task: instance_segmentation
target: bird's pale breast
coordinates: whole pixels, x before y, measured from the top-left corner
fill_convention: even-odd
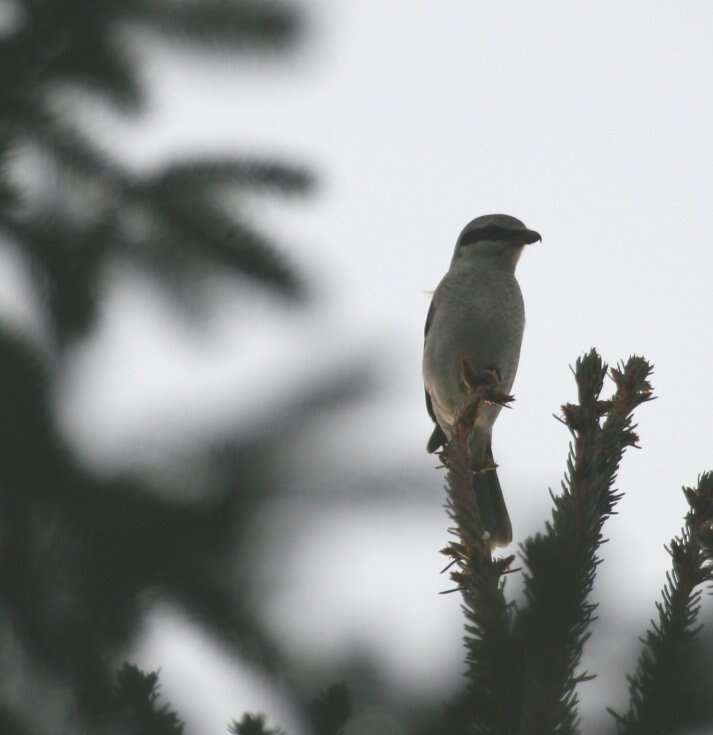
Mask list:
[[[509,392],[516,375],[524,326],[524,308],[519,286],[513,274],[498,269],[469,267],[451,269],[442,280],[434,294],[434,310],[431,324],[425,339],[423,367],[424,381],[433,403],[434,410],[442,427],[451,426],[462,409],[467,395],[461,379],[461,360],[466,358],[474,370],[497,369],[500,373],[502,390]],[[482,421],[490,426],[498,414],[498,408],[492,406],[482,414]]]

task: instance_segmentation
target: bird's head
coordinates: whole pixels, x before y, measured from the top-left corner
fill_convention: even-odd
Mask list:
[[[528,229],[523,222],[516,218],[505,214],[488,214],[473,219],[462,230],[458,238],[453,256],[453,260],[475,256],[491,256],[511,264],[514,268],[525,245],[541,241],[541,236],[536,231]]]

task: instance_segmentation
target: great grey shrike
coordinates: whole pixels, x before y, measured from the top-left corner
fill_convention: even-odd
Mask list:
[[[472,394],[473,380],[486,384],[500,393],[509,394],[517,371],[525,321],[522,295],[514,272],[524,246],[541,240],[539,233],[527,228],[520,220],[506,214],[491,214],[479,217],[468,223],[459,235],[449,269],[434,292],[425,327],[423,373],[427,411],[436,425],[427,446],[430,452],[435,452],[451,438]],[[495,468],[491,445],[492,428],[502,406],[484,402],[478,410],[470,436],[470,452],[473,471],[473,484],[480,515],[492,546],[504,546],[512,541],[511,523]]]

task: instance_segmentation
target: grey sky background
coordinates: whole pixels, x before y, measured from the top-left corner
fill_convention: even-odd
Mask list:
[[[420,378],[422,331],[429,296],[448,266],[455,237],[466,220],[487,212],[511,212],[542,233],[544,242],[527,249],[518,269],[528,320],[513,410],[500,416],[493,446],[518,540],[541,526],[550,509],[547,487],[558,488],[569,436],[551,414],[575,393],[568,365],[592,345],[611,363],[636,352],[654,361],[657,401],[638,411],[643,450],[628,452],[618,483],[627,494],[606,530],[611,539],[596,587],[602,628],[618,627],[622,635],[592,638],[584,666],[608,679],[581,687],[587,713],[624,700],[626,671],[634,666],[632,635],[653,608],[668,561],[662,546],[678,531],[685,508],[679,487],[712,466],[711,205],[713,198],[712,9],[708,2],[490,3],[452,0],[448,3],[305,1],[310,32],[301,52],[289,60],[234,60],[219,67],[199,55],[176,57],[169,47],[156,48],[143,59],[154,99],[149,115],[137,125],[93,110],[90,121],[98,137],[140,167],[177,152],[214,150],[277,154],[313,167],[321,184],[310,200],[254,204],[254,216],[279,238],[315,289],[315,300],[304,313],[290,312],[223,282],[213,284],[213,315],[207,335],[176,321],[167,304],[133,273],[119,270],[104,304],[103,328],[95,343],[76,355],[77,373],[64,387],[60,416],[73,440],[97,468],[153,462],[167,445],[190,443],[190,432],[227,421],[237,407],[255,416],[322,365],[369,362],[379,375],[372,399],[325,422],[322,437],[333,463],[328,474],[345,481],[384,461],[421,480],[411,499],[406,485],[375,516],[368,503],[330,505],[309,525],[285,504],[269,530],[290,542],[289,562],[276,567],[264,600],[277,630],[303,654],[364,648],[380,658],[387,677],[426,694],[461,670],[459,600],[434,594],[448,584],[438,573],[447,520],[440,508],[442,479],[423,449],[430,430]],[[162,668],[163,691],[178,702],[188,723],[218,732],[241,708],[268,710],[272,722],[299,732],[290,712],[197,632],[166,609],[153,613],[137,655],[145,666]],[[207,667],[203,687],[191,681],[197,660]],[[168,419],[180,430],[174,435],[151,431]],[[336,543],[341,551],[338,568],[329,558]],[[287,621],[285,609],[305,612]]]

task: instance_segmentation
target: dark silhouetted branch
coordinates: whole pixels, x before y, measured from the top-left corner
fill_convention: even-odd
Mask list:
[[[683,491],[690,508],[689,512],[686,518],[686,523],[689,530],[709,561],[713,561],[713,472],[704,472],[699,478],[696,488],[684,487]]]
[[[630,705],[627,714],[622,716],[610,710],[615,719],[619,735],[660,735],[682,732],[687,725],[700,727],[702,719],[710,724],[710,701],[713,694],[707,687],[711,678],[701,676],[696,647],[700,626],[698,622],[702,586],[713,581],[713,567],[708,549],[699,542],[710,543],[710,527],[713,523],[713,506],[710,502],[712,474],[706,473],[700,477],[697,488],[683,488],[692,509],[687,517],[687,527],[666,547],[672,561],[672,569],[667,572],[661,601],[656,603],[658,618],[652,621],[642,641],[643,645],[636,672],[629,678]]]
[[[115,691],[115,705],[118,711],[115,717],[115,727],[121,726],[120,732],[126,732],[132,735],[180,735],[183,731],[183,724],[177,714],[171,710],[169,704],[159,704],[159,691],[158,672],[144,673],[134,665],[124,664],[117,674],[117,683]]]
[[[449,530],[455,537],[442,552],[451,559],[450,577],[463,596],[463,607],[466,618],[466,648],[469,718],[474,727],[474,732],[482,735],[508,732],[513,720],[513,706],[511,695],[513,668],[517,662],[512,650],[513,641],[510,634],[511,612],[503,593],[503,576],[509,569],[514,557],[493,558],[488,535],[484,529],[473,489],[473,482],[467,432],[456,432],[455,436],[446,446],[439,457],[447,469],[446,482],[446,509],[455,526]],[[470,404],[467,417],[471,427],[482,400],[494,399],[503,405],[511,400],[509,396],[499,397],[489,395],[486,390]]]
[[[192,0],[177,2],[170,0],[143,0],[133,5],[133,18],[164,35],[173,35],[181,39],[199,43],[205,47],[211,44],[223,44],[233,51],[237,48],[258,49],[262,52],[269,50],[284,52],[296,39],[301,29],[301,16],[293,6],[273,0],[241,0],[237,2],[227,2],[223,0]]]
[[[652,398],[649,377],[653,368],[641,357],[631,357],[623,366],[609,371],[617,390],[610,400],[601,400],[600,395],[608,369],[595,350],[577,361],[575,372],[580,403],[563,405],[563,420],[573,436],[561,495],[553,496],[554,510],[545,532],[525,540],[522,549],[525,566],[525,595],[528,606],[517,616],[516,635],[522,646],[522,712],[519,732],[529,734],[578,733],[578,723],[576,686],[590,676],[577,670],[596,605],[588,600],[599,562],[598,549],[603,542],[602,528],[621,496],[613,488],[624,450],[638,442],[632,422],[632,413],[636,407]]]
[[[240,721],[233,721],[229,726],[228,730],[231,735],[284,735],[283,731],[277,728],[268,728],[266,724],[266,718],[262,715],[245,714]]]
[[[341,735],[352,710],[351,696],[348,687],[343,684],[337,684],[330,687],[312,702],[308,712],[314,735]]]

